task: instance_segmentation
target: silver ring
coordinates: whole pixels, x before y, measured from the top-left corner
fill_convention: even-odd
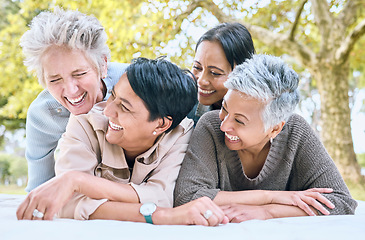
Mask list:
[[[44,216],[44,214],[36,209],[33,211],[33,216],[37,218],[43,218]]]
[[[213,214],[213,212],[212,211],[208,209],[203,215],[206,220],[208,220]]]

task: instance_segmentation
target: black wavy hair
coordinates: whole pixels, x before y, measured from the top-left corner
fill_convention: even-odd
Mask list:
[[[191,110],[197,101],[197,86],[192,74],[188,70],[184,70],[162,57],[155,59],[149,59],[140,57],[132,60],[132,64],[126,69],[128,80],[133,90],[143,101],[150,114],[149,121],[153,121],[158,118],[164,119],[165,117],[172,120],[172,126],[165,132],[167,132],[175,128],[187,115]]]
[[[204,41],[217,41],[221,44],[224,51],[227,59],[231,66],[231,70],[233,70],[234,66],[243,63],[247,59],[251,58],[254,53],[255,55],[255,50],[251,35],[245,26],[241,24],[236,22],[237,23],[222,23],[209,30],[201,36],[196,45],[195,52],[199,45]]]

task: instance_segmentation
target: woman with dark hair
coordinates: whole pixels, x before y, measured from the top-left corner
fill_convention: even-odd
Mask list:
[[[55,169],[56,177],[32,191],[18,208],[17,215],[18,219],[52,219],[57,212],[59,217],[81,219],[106,219],[145,222],[159,224],[190,224],[213,225],[227,222],[222,210],[208,198],[203,198],[173,210],[173,191],[176,179],[189,142],[193,127],[193,121],[185,117],[196,101],[196,84],[187,73],[175,65],[163,59],[151,60],[140,57],[129,66],[113,89],[107,102],[98,103],[89,113],[71,117],[65,133],[59,142],[55,157],[56,161]]]
[[[196,52],[192,69],[192,72],[197,80],[198,88],[198,98],[199,102],[188,115],[196,123],[203,114],[211,110],[220,109],[223,97],[227,91],[226,87],[223,85],[229,74],[234,68],[237,65],[242,63],[253,55],[255,51],[254,45],[249,31],[241,23],[222,23],[204,33],[198,41],[196,47],[195,52]]]

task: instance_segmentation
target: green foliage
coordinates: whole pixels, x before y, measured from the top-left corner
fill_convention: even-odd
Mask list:
[[[152,58],[165,54],[162,49],[179,32],[181,21],[174,21],[174,17],[180,12],[180,2],[171,7],[169,1],[155,1],[149,2],[143,1],[123,0],[125,1],[114,0],[106,1],[100,0],[88,1],[90,0],[66,1],[62,0],[48,1],[43,0],[37,1],[30,0],[20,1],[11,1],[1,0],[1,2],[11,3],[12,7],[8,7],[2,10],[5,17],[0,23],[2,27],[0,31],[0,67],[3,71],[0,80],[0,119],[25,119],[27,110],[30,104],[42,89],[35,76],[27,71],[23,64],[23,57],[21,49],[19,45],[19,40],[23,33],[27,30],[31,19],[40,12],[48,9],[52,9],[56,6],[60,6],[66,9],[80,9],[84,13],[93,15],[99,19],[104,26],[109,38],[108,43],[112,53],[112,61],[121,62],[129,62],[135,57],[142,56]],[[183,58],[181,54],[179,56],[169,55],[178,64],[183,62]],[[189,46],[184,48],[181,53],[190,55],[193,53]]]
[[[356,154],[357,160],[359,164],[362,168],[365,168],[365,153],[359,153],[361,154]]]
[[[2,157],[4,156],[0,156],[0,183],[4,183],[6,178],[7,179],[10,175],[10,169],[9,171],[10,165],[10,161],[9,163],[8,159]]]
[[[203,6],[185,14],[193,1],[163,0],[153,1],[131,0],[92,0],[56,0],[52,1],[40,0],[0,0],[0,4],[4,6],[0,11],[2,17],[0,21],[0,69],[2,69],[2,76],[0,80],[0,120],[6,120],[25,119],[27,110],[32,101],[42,89],[33,73],[28,73],[23,64],[23,57],[19,42],[20,37],[28,28],[31,19],[42,11],[52,9],[56,6],[60,6],[66,9],[78,9],[86,14],[91,14],[98,18],[105,28],[109,38],[108,42],[112,55],[111,61],[122,62],[129,62],[134,58],[140,56],[152,58],[162,55],[167,55],[169,59],[183,67],[190,68],[194,54],[195,42],[192,37],[182,30],[185,26],[206,29],[215,18],[212,13],[206,10],[212,3],[207,2]],[[301,1],[291,1],[275,0],[269,1],[249,0],[239,1],[232,0],[219,2],[218,6],[223,12],[243,21],[266,28],[278,33],[289,34]],[[321,40],[310,9],[310,0],[304,6],[297,26],[295,38],[316,52],[319,48]],[[352,71],[360,74],[350,79],[354,86],[365,87],[364,71],[365,55],[364,48],[365,40],[364,36],[355,46],[350,58]],[[282,50],[260,43],[257,39],[253,39],[258,53],[267,53],[277,55],[283,55]],[[330,1],[332,12],[336,15],[346,1]],[[312,87],[316,87],[316,81],[311,81]],[[301,70],[299,66],[294,66],[296,70]]]
[[[16,179],[24,177],[26,177],[28,173],[27,170],[27,162],[25,158],[12,155],[11,156],[11,161],[9,171],[12,178],[12,179]]]
[[[27,162],[25,158],[23,157],[1,153],[0,154],[0,178],[1,182],[0,183],[4,183],[6,179],[7,180],[11,183],[16,183],[17,178],[21,178],[26,179],[27,177]]]

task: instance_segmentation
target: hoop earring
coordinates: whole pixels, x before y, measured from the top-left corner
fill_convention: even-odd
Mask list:
[[[270,143],[272,144],[273,140],[272,136],[270,139]]]

